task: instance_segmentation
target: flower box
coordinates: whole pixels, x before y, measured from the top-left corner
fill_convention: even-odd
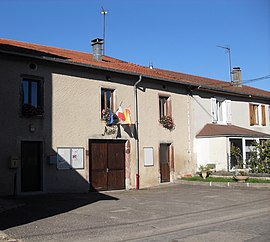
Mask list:
[[[173,118],[170,116],[162,116],[159,121],[160,124],[165,128],[171,131],[174,129],[175,129],[175,124]]]

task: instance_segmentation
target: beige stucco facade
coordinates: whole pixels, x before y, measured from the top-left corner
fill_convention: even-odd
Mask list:
[[[0,154],[0,194],[32,193],[23,191],[22,187],[23,151],[27,153],[31,147],[27,144],[33,142],[37,150],[31,150],[40,164],[39,168],[29,166],[25,177],[29,178],[27,182],[31,182],[32,169],[40,172],[38,179],[39,187],[33,193],[56,192],[88,192],[93,183],[94,158],[98,164],[102,153],[100,157],[93,147],[94,142],[104,143],[104,147],[111,143],[121,143],[119,150],[106,151],[106,160],[111,159],[107,154],[119,155],[123,148],[124,173],[124,189],[143,188],[157,185],[163,182],[172,182],[185,175],[194,175],[200,165],[215,164],[217,170],[228,170],[230,147],[231,140],[241,139],[243,151],[246,144],[250,144],[252,137],[212,136],[197,137],[198,133],[208,124],[233,125],[259,132],[270,134],[269,102],[267,97],[256,99],[249,95],[219,90],[205,88],[190,81],[182,83],[182,79],[173,73],[167,80],[167,74],[165,70],[162,76],[157,76],[158,71],[149,75],[147,67],[141,69],[145,73],[140,80],[141,73],[131,64],[128,71],[124,69],[128,63],[121,68],[122,63],[117,60],[113,63],[117,69],[104,67],[104,63],[92,65],[85,60],[81,63],[69,61],[62,57],[27,50],[11,52],[4,50],[0,56],[0,93],[2,98],[0,103],[1,113],[0,121],[1,125]],[[130,107],[132,126],[122,121],[117,127],[117,132],[111,135],[105,132],[105,123],[101,117],[102,101],[101,94],[102,90],[110,90],[113,94],[113,111],[115,112],[121,103],[123,109]],[[23,98],[22,94],[24,78],[28,80],[27,85],[32,85],[32,80],[39,80],[33,83],[41,86],[39,93],[41,100],[43,114],[28,116],[22,114]],[[159,122],[161,112],[160,103],[162,97],[166,99],[166,109],[173,119],[176,127],[171,131],[163,127]],[[258,107],[258,124],[250,125],[250,115],[249,106],[250,102]],[[135,89],[137,92],[138,133],[135,129]],[[67,156],[72,160],[73,150],[77,152],[74,159],[80,157],[78,168],[72,165]],[[265,126],[262,122],[262,105],[265,109]],[[26,95],[31,98],[31,91],[36,92],[34,85]],[[112,180],[117,180],[120,173],[114,173]],[[60,161],[64,164],[65,169],[59,165]],[[139,81],[137,89],[133,86]],[[139,174],[139,185],[136,179]],[[161,163],[165,161],[167,168]],[[80,53],[81,57],[85,58],[84,54]],[[110,174],[108,166],[106,173]],[[138,153],[135,151],[138,144]],[[165,177],[163,169],[167,172]]]
[[[134,83],[138,80],[138,76],[127,75],[52,62],[22,57],[6,55],[0,58],[1,72],[1,96],[4,97],[1,102],[1,109],[5,116],[1,118],[2,133],[0,157],[1,178],[0,180],[1,194],[12,194],[15,188],[17,193],[21,194],[21,164],[19,163],[17,169],[9,169],[10,159],[18,159],[20,163],[21,153],[21,141],[40,141],[42,146],[41,183],[42,188],[40,192],[88,192],[91,181],[89,177],[90,165],[89,156],[89,140],[96,139],[114,140],[119,139],[126,141],[125,166],[126,171],[125,181],[126,189],[132,189],[136,187],[136,170],[135,139],[129,136],[120,125],[121,137],[117,139],[115,134],[111,135],[104,134],[105,124],[100,115],[101,104],[100,93],[102,88],[114,89],[114,111],[121,102],[123,108],[130,106],[131,116],[134,120]],[[166,89],[162,81],[154,82],[144,77],[139,85],[143,90],[138,90],[139,157],[140,188],[147,187],[160,184],[159,146],[163,143],[170,145],[169,155],[170,163],[170,181],[172,182],[183,175],[194,173],[196,165],[193,159],[193,140],[194,133],[191,126],[192,110],[191,98],[175,85],[166,84]],[[21,82],[24,77],[42,80],[44,92],[44,117],[23,117],[21,113]],[[59,170],[56,163],[58,147],[80,147],[84,149],[84,166],[80,169]],[[176,125],[173,131],[166,130],[159,123],[159,95],[165,95],[171,98],[172,110],[172,116]],[[144,147],[153,147],[153,166],[144,166]],[[37,66],[36,70],[29,68],[29,64],[34,62]],[[106,75],[110,75],[111,79],[106,79]],[[13,181],[16,176],[16,187]]]

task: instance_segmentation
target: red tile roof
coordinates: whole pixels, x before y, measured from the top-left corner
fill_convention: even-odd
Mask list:
[[[201,131],[197,134],[196,138],[209,137],[251,137],[256,138],[254,137],[261,138],[270,138],[270,134],[266,134],[264,133],[251,130],[237,126],[233,125],[226,125],[210,124],[206,124]]]
[[[35,44],[4,39],[0,39],[0,49],[5,46],[22,48],[22,49],[41,52],[46,56],[46,54],[50,55],[54,55],[58,57],[63,61],[67,63],[74,63],[89,66],[93,68],[100,68],[118,72],[122,72],[127,73],[134,75],[140,75],[151,78],[180,83],[186,85],[196,86],[209,91],[218,91],[225,92],[233,94],[238,94],[248,96],[264,98],[270,100],[270,92],[263,90],[244,85],[241,87],[237,87],[232,85],[228,82],[197,76],[175,72],[167,70],[158,69],[158,68],[151,69],[147,67],[138,65],[113,58],[106,56],[102,56],[102,61],[98,61],[94,60],[92,54],[76,51],[46,46]]]

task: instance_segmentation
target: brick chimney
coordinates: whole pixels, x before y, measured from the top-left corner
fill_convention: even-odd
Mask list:
[[[232,83],[233,85],[238,87],[242,87],[242,75],[240,67],[234,67],[232,71]]]
[[[102,61],[102,57],[103,45],[103,39],[99,38],[95,38],[97,39],[93,39],[91,42],[93,53],[93,59],[98,61]]]

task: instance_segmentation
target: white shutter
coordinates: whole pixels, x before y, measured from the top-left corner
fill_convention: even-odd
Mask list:
[[[226,105],[226,122],[228,123],[232,123],[232,119],[231,104],[231,100],[227,100],[225,101]]]
[[[211,112],[212,122],[216,123],[217,121],[217,109],[216,98],[211,98]]]

